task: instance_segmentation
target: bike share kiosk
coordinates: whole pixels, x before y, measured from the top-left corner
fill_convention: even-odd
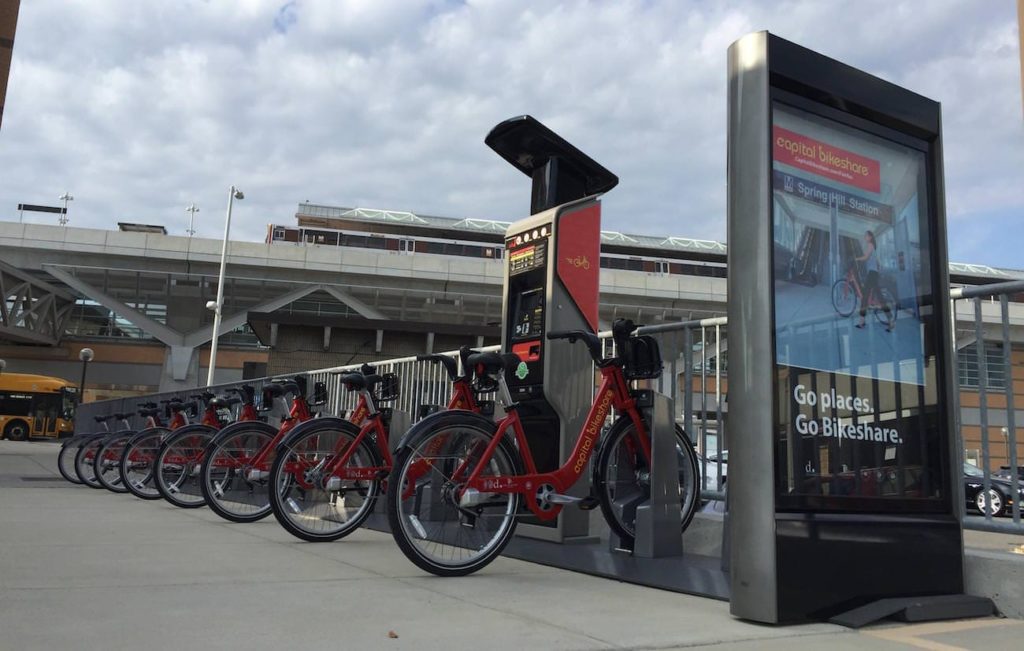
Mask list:
[[[739,617],[770,623],[823,619],[856,626],[900,612],[910,620],[990,615],[993,605],[986,599],[965,597],[961,520],[963,497],[954,420],[940,110],[938,103],[762,31],[740,39],[729,48],[728,234],[729,254],[728,300],[731,378],[730,415],[729,522],[731,541],[731,612]],[[859,265],[861,280],[850,279]]]
[[[566,340],[546,341],[545,334],[550,331],[579,329],[596,332],[598,327],[600,252],[600,205],[597,196],[617,186],[617,177],[532,117],[523,115],[498,124],[484,141],[503,158],[532,179],[531,216],[511,224],[506,235],[502,341],[504,350],[520,357],[518,367],[506,369],[506,380],[513,399],[521,405],[520,414],[539,472],[555,470],[571,450],[586,417],[593,396],[594,376],[592,361],[585,346],[571,344]],[[549,524],[526,518],[517,530],[524,535],[557,542],[588,536],[588,512],[568,508]],[[586,496],[589,482],[579,481],[572,494]]]

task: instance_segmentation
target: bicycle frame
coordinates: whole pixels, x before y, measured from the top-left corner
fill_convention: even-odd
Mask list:
[[[217,458],[213,464],[218,468],[247,466],[252,470],[267,472],[271,462],[270,456],[280,443],[295,426],[312,419],[313,415],[309,408],[308,402],[303,398],[296,398],[292,402],[289,414],[283,421],[279,429],[272,439],[265,444],[251,461],[243,458]],[[357,425],[363,422],[369,414],[369,409],[365,401],[361,398],[349,420]],[[256,420],[256,409],[247,405],[246,409],[252,409],[253,416],[250,420]]]
[[[383,473],[389,473],[393,465],[393,459],[388,446],[389,436],[380,411],[376,410],[367,424],[362,427],[358,435],[346,448],[343,441],[339,441],[338,447],[334,452],[334,458],[325,469],[325,476],[354,480],[371,480],[378,477]],[[465,378],[459,378],[453,381],[453,392],[445,411],[467,410],[479,413],[479,406],[469,380]],[[377,446],[384,464],[379,467],[345,467],[363,440],[372,433],[376,433]],[[360,397],[360,406],[373,404],[372,399],[364,389]],[[413,478],[421,476],[416,467],[409,471]],[[426,464],[422,470],[428,470]]]
[[[651,460],[651,449],[646,424],[629,391],[629,387],[621,368],[615,364],[599,368],[602,380],[582,429],[568,458],[559,469],[546,473],[538,473],[521,421],[514,406],[507,409],[507,414],[499,423],[495,434],[467,479],[459,489],[457,496],[461,498],[467,489],[490,493],[521,493],[531,511],[541,521],[555,519],[564,506],[552,503],[545,511],[537,500],[537,488],[549,484],[557,494],[566,492],[578,481],[595,449],[606,418],[612,408],[630,417],[638,434],[639,446],[648,464]],[[523,458],[526,474],[495,477],[480,477],[500,442],[511,431]],[[452,479],[456,481],[465,473],[467,462],[453,473]]]

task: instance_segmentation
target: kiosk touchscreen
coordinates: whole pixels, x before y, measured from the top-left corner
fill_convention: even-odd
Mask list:
[[[963,591],[963,560],[953,423],[947,266],[942,177],[940,110],[938,103],[762,31],[742,38],[729,48],[729,302],[730,375],[743,379],[744,391],[730,394],[730,506],[732,613],[766,623],[831,618],[883,599],[958,594]]]
[[[485,140],[496,152],[532,179],[531,216],[511,224],[506,234],[503,348],[519,358],[518,366],[506,369],[506,380],[513,399],[520,405],[519,412],[538,471],[553,471],[567,457],[584,422],[593,394],[593,364],[586,347],[563,340],[546,341],[548,331],[579,330],[594,332],[598,329],[600,229],[600,205],[596,196],[616,186],[618,178],[528,115],[501,122]],[[578,509],[566,509],[552,522],[542,524],[526,517],[518,531],[523,535],[560,542],[568,538],[579,538],[588,535],[588,514]],[[584,497],[589,487],[581,480],[572,492]]]

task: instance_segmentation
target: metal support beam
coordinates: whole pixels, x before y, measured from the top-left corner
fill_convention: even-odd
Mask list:
[[[387,318],[382,312],[356,298],[350,293],[336,286],[328,285],[319,285],[318,287],[339,301],[349,306],[359,314],[365,318],[373,320],[382,320]]]
[[[426,335],[426,339],[425,354],[433,354],[435,333],[433,332],[428,332]]]
[[[234,330],[247,322],[249,312],[272,312],[295,301],[325,288],[323,285],[303,286],[260,304],[221,319],[221,334]],[[213,326],[209,325],[188,333],[184,337],[185,345],[199,346],[212,340],[213,334]]]
[[[379,328],[376,332],[376,337],[375,352],[379,353],[382,351],[382,347],[384,330]]]
[[[323,333],[323,350],[327,352],[330,348],[332,326],[324,326]]]
[[[0,337],[10,341],[49,345],[56,345],[62,337],[66,315],[74,304],[74,296],[54,286],[39,280],[6,263],[0,262]]]
[[[43,265],[44,269],[51,275],[81,294],[111,310],[119,316],[169,346],[181,346],[186,345],[185,339],[182,334],[128,306],[97,288],[81,280],[62,268],[52,265]]]

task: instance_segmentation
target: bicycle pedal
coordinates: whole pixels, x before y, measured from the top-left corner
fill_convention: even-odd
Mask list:
[[[375,478],[379,480],[387,479],[390,475],[390,471],[382,469],[377,472]]]
[[[585,511],[589,511],[594,509],[599,506],[599,501],[597,497],[589,495],[583,498],[577,505],[579,509]]]

